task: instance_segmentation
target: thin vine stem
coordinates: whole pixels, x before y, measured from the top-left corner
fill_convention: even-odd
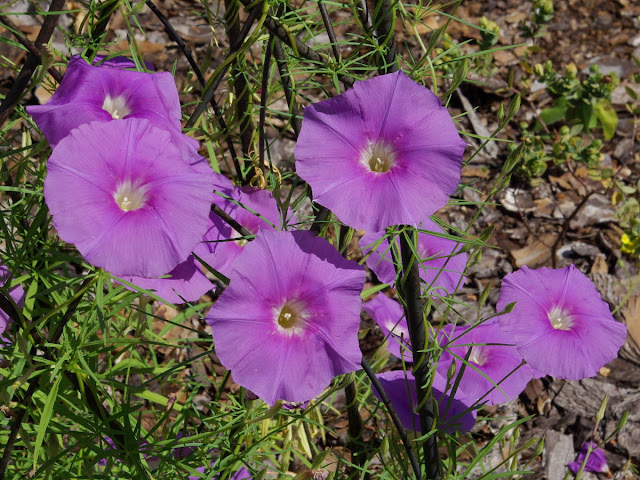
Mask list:
[[[41,65],[41,58],[30,52],[21,70],[2,103],[0,106],[0,128],[11,115],[20,98],[27,88],[37,66]],[[42,26],[34,43],[36,46],[48,43],[56,27],[60,15],[46,15]],[[62,11],[65,4],[65,0],[52,0],[48,12],[53,13]]]
[[[198,65],[195,61],[189,49],[169,21],[151,0],[146,0],[147,5],[163,25],[170,38],[175,41],[184,56],[187,60],[202,87],[204,87],[206,83],[205,79]],[[235,147],[231,138],[231,134],[223,115],[214,97],[212,95],[209,102],[214,112],[215,118],[223,133],[224,138],[235,168],[236,176],[241,183],[245,183],[243,171],[240,165]],[[250,24],[253,22],[248,20],[247,23]]]

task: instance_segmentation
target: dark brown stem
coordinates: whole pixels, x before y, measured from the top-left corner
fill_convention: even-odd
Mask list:
[[[31,53],[30,52],[21,70],[7,95],[0,106],[0,128],[11,115],[16,105],[27,88],[37,66],[41,64],[41,58]],[[60,16],[52,14],[46,15],[43,24],[35,41],[35,45],[40,45],[47,44],[52,36]],[[65,0],[52,0],[48,11],[49,13],[60,12],[63,8],[65,4]]]
[[[268,41],[263,64],[263,73],[261,87],[259,121],[259,140],[258,144],[259,164],[259,168],[262,168],[264,164],[265,148],[265,133],[266,111],[266,106],[270,74],[271,58],[271,53],[275,43],[276,37],[271,33]]]
[[[287,30],[276,20],[272,16],[267,15],[264,22],[265,27],[284,43],[296,51],[303,58],[320,65],[326,65],[326,59],[319,54],[306,44],[295,37],[289,34]],[[353,86],[354,80],[350,77],[338,74],[338,79],[347,87]],[[239,0],[246,6],[251,5],[251,0]],[[253,8],[254,9],[263,7],[260,5]]]
[[[365,373],[375,388],[379,395],[388,412],[391,417],[394,424],[404,446],[413,469],[416,480],[422,480],[422,476],[420,467],[404,427],[386,392],[365,358],[362,358],[361,365]]]
[[[282,46],[282,41],[276,37],[274,45],[273,54],[275,58],[279,73],[281,84],[282,84],[291,117],[291,123],[296,139],[299,135],[302,123],[300,118],[298,106],[295,99],[295,93],[292,88],[291,81],[285,55]]]
[[[30,54],[35,56],[41,61],[41,53],[39,48],[26,37],[22,33],[16,25],[6,16],[0,15],[0,22],[4,23],[8,30],[12,32],[17,41],[23,45],[28,50]],[[47,70],[55,80],[59,83],[62,81],[62,75],[55,67],[51,67]]]
[[[379,45],[386,47],[386,51],[384,55],[384,65],[380,65],[379,70],[380,74],[394,72],[398,70],[395,42],[393,34],[393,11],[394,7],[390,0],[375,0],[373,22],[375,36]]]
[[[243,154],[245,158],[250,158],[251,142],[253,131],[253,125],[251,119],[251,92],[247,81],[244,74],[244,58],[240,56],[233,61],[231,69],[231,82],[235,92],[236,100],[236,113],[239,123],[241,141]],[[230,45],[240,43],[240,23],[238,13],[240,2],[237,0],[225,0],[225,23]]]
[[[412,370],[415,379],[418,398],[418,411],[420,419],[421,433],[424,435],[431,431],[434,421],[434,412],[432,400],[426,388],[429,384],[429,360],[424,309],[420,291],[420,279],[417,261],[408,236],[415,237],[416,233],[415,228],[408,228],[400,237],[400,245],[402,264],[402,277],[400,283],[399,293],[404,301],[405,314],[409,331],[414,362]],[[440,479],[440,462],[437,447],[436,435],[432,435],[423,442],[423,451],[426,468],[426,479]]]
[[[253,234],[243,227],[234,219],[217,205],[212,204],[211,210],[230,226],[237,232],[244,237],[253,237]]]
[[[208,104],[214,96],[215,92],[229,69],[229,65],[227,65],[217,76],[204,91],[200,102],[189,119],[186,125],[187,128],[193,127],[198,119],[206,109]],[[245,39],[248,35],[251,27],[259,11],[255,9],[250,12],[250,13],[235,43],[231,44],[228,55],[231,55],[240,49]]]
[[[206,83],[205,79],[198,65],[195,61],[189,49],[169,21],[151,0],[146,0],[146,4],[161,22],[170,38],[176,43],[190,65],[202,87],[204,87]],[[243,172],[228,128],[221,111],[214,97],[212,95],[209,102],[213,109],[216,120],[222,131],[233,162],[236,174],[241,183],[245,183]]]
[[[325,28],[329,37],[333,54],[336,60],[340,60],[340,53],[337,46],[337,39],[329,16],[325,5],[322,0],[318,0],[318,4]]]
[[[89,39],[91,45],[84,51],[84,57],[91,58],[96,54],[100,47],[105,34],[106,28],[112,15],[118,8],[120,3],[119,0],[106,0],[99,5],[97,9],[98,13],[98,21],[91,31]]]

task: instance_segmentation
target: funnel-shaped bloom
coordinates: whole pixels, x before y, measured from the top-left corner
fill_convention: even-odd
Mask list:
[[[314,104],[305,109],[303,125],[295,150],[297,173],[311,186],[315,201],[331,210],[346,224],[355,228],[378,232],[391,225],[406,224],[415,225],[447,203],[448,197],[456,191],[460,177],[462,158],[465,147],[448,112],[433,93],[400,71],[355,83],[352,89],[331,99]]]
[[[403,309],[401,305],[384,294],[380,293],[370,301],[363,303],[363,309],[379,326],[387,338],[389,352],[398,358],[403,358],[407,362],[413,362],[408,326],[405,318]]]
[[[333,377],[360,369],[361,354],[358,343],[361,303],[360,295],[364,282],[364,269],[354,262],[346,260],[325,240],[314,236],[310,231],[280,232],[261,229],[256,238],[246,246],[242,255],[238,258],[230,275],[230,284],[214,305],[206,319],[211,326],[216,352],[223,365],[230,370],[236,382],[252,391],[272,406],[279,399],[292,402],[304,402],[320,394]]]
[[[382,373],[376,375],[404,427],[409,430],[420,431],[420,421],[418,413],[418,402],[415,378],[410,371],[397,370]],[[440,429],[448,433],[470,431],[476,423],[476,412],[470,408],[472,402],[459,390],[452,399],[445,391],[446,387],[446,379],[436,372],[432,388],[433,395],[438,404]],[[374,386],[373,393],[380,400],[380,396]]]
[[[591,281],[574,266],[559,269],[542,268],[535,271],[526,267],[507,275],[503,280],[497,308],[501,310],[511,303],[516,302],[512,312],[499,316],[499,326],[516,345],[520,354],[532,367],[546,375],[569,380],[577,380],[596,375],[605,364],[615,359],[626,338],[626,329],[624,325],[614,320],[608,305],[603,301]]]
[[[234,187],[229,180],[224,177],[218,177],[214,186],[215,191],[225,196],[214,195],[213,202],[251,233],[256,234],[259,229],[270,230],[280,229],[282,222],[276,201],[271,192],[249,187]],[[208,229],[204,236],[202,243],[196,248],[195,252],[203,261],[222,274],[229,277],[235,261],[243,251],[248,240],[244,238],[217,215],[211,211],[209,218]],[[290,208],[287,213],[287,218],[291,221],[295,221]]]
[[[418,233],[417,253],[422,261],[419,265],[420,276],[426,284],[431,285],[433,290],[441,290],[441,294],[453,293],[464,284],[464,272],[467,261],[467,253],[460,253],[461,245],[452,240],[424,233]],[[385,239],[370,255],[366,261],[367,265],[376,275],[380,281],[391,285],[395,285],[396,271],[388,239]],[[376,242],[385,234],[382,233],[366,233],[359,242],[364,254],[368,253]],[[423,220],[420,228],[442,234],[442,229],[430,220]],[[399,252],[399,238],[396,242],[397,252]]]
[[[212,289],[213,285],[209,279],[203,273],[199,263],[198,264],[193,256],[189,256],[188,260],[181,263],[176,267],[167,275],[160,278],[149,278],[137,276],[132,276],[124,277],[125,280],[144,289],[154,291],[162,299],[172,303],[179,304],[198,300],[203,294]],[[126,288],[132,289],[128,285]]]
[[[169,72],[147,73],[114,68],[112,64],[101,66],[90,65],[80,57],[74,56],[70,60],[64,77],[59,87],[46,105],[28,106],[27,110],[53,148],[75,128],[90,122],[110,122],[127,118],[143,118],[148,120],[154,125],[170,132],[177,137],[181,132],[181,112],[177,89],[173,78]],[[183,145],[193,149],[192,139],[183,141]]]
[[[605,473],[609,471],[608,464],[603,450],[598,447],[596,443],[591,441],[589,442],[585,442],[582,446],[576,461],[568,463],[568,466],[573,473],[577,474],[585,460],[587,458],[586,464],[584,470],[585,471],[600,473]],[[588,459],[587,457],[588,452],[589,454]]]
[[[456,368],[456,377],[464,369],[459,386],[472,401],[493,405],[506,402],[516,397],[523,391],[527,384],[537,373],[529,366],[524,363],[511,338],[501,331],[496,322],[488,322],[471,327],[447,325],[440,332],[440,344],[444,349],[436,369],[445,377],[454,361]]]
[[[8,290],[8,294],[18,307],[22,307],[24,301],[25,293],[23,287],[20,285],[16,285]],[[0,335],[2,335],[11,320],[7,313],[0,309]],[[3,287],[10,276],[10,270],[5,266],[0,264],[0,287]]]
[[[74,244],[86,260],[119,276],[134,275],[148,277],[158,277],[168,273],[180,263],[185,261],[204,235],[208,219],[214,173],[191,167],[185,162],[175,160],[181,155],[168,133],[151,125],[147,120],[134,118],[115,123],[92,122],[75,129],[57,145],[48,162],[48,171],[44,187],[45,199],[53,218],[53,222],[61,239]]]

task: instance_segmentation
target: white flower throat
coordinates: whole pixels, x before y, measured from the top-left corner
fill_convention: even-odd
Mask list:
[[[121,119],[125,117],[131,113],[131,111],[124,96],[117,96],[113,97],[108,94],[105,97],[102,107],[102,109],[106,111],[111,115],[113,119]]]
[[[143,207],[147,201],[147,195],[148,187],[144,185],[139,185],[128,180],[119,184],[113,196],[120,209],[126,212],[136,210]]]
[[[303,332],[306,324],[306,319],[307,315],[301,305],[298,304],[297,306],[295,302],[287,302],[280,309],[276,309],[275,314],[275,319],[277,326],[277,330],[287,335],[292,336]]]
[[[551,324],[554,329],[559,330],[569,330],[573,325],[573,317],[565,310],[558,306],[556,306],[548,313],[548,317]]]
[[[384,173],[389,171],[396,163],[396,156],[392,146],[383,142],[377,142],[375,143],[370,143],[368,147],[361,154],[360,162],[372,172],[379,173]]]
[[[469,361],[479,366],[483,366],[488,360],[487,355],[483,346],[475,345],[471,347],[471,352],[469,356]]]

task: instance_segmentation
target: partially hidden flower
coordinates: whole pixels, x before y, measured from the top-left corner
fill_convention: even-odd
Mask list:
[[[591,281],[574,266],[570,266],[560,269],[541,268],[535,271],[526,267],[504,276],[497,307],[501,311],[509,304],[516,302],[511,312],[498,317],[500,327],[517,347],[520,354],[532,367],[546,375],[569,380],[577,380],[596,375],[602,366],[615,359],[626,338],[626,327],[614,319],[607,304],[603,301]]]
[[[228,480],[250,480],[253,478],[250,472],[246,467],[242,467],[242,468],[235,472]],[[202,479],[206,477],[205,472],[207,467],[202,466],[195,469],[202,475],[191,475],[187,478],[190,480],[198,480]],[[219,475],[215,475],[217,476],[211,477],[215,480],[219,479]]]
[[[402,306],[397,302],[380,292],[377,296],[363,304],[363,309],[378,325],[387,338],[387,347],[390,353],[398,358],[403,359],[408,362],[413,361],[408,327]]]
[[[358,341],[361,304],[360,293],[364,284],[364,269],[354,262],[346,260],[325,240],[308,231],[283,232],[260,229],[256,238],[246,246],[242,255],[238,258],[230,275],[230,284],[214,305],[206,318],[211,327],[217,355],[224,366],[230,370],[236,382],[252,391],[272,406],[277,400],[304,402],[320,394],[333,377],[360,369],[361,354]]]
[[[599,473],[605,473],[609,471],[608,464],[603,450],[598,447],[597,443],[590,441],[584,443],[575,462],[571,462],[567,465],[573,473],[577,475],[586,459],[586,463],[584,471]],[[589,455],[587,459],[587,454]]]
[[[449,196],[456,191],[461,173],[462,157],[465,147],[447,110],[433,93],[400,71],[355,83],[352,89],[331,99],[317,103],[305,108],[302,129],[295,148],[296,168],[298,174],[311,186],[314,201],[330,209],[348,226],[378,233],[391,225],[407,224],[415,225],[445,205]]]
[[[113,124],[97,122],[82,125],[74,130],[57,145],[49,159],[44,187],[45,200],[52,215],[54,225],[61,239],[74,244],[87,261],[118,276],[158,277],[166,274],[186,260],[204,235],[208,220],[214,175],[211,169],[207,172],[177,160],[180,151],[166,131],[155,127],[145,119],[129,118]]]
[[[25,291],[21,285],[16,285],[10,288],[9,288],[7,292],[16,305],[20,308],[24,305]],[[0,309],[0,335],[3,334],[11,320],[8,314],[4,310]],[[0,265],[0,287],[4,287],[7,281],[11,276],[9,269],[4,265]]]
[[[213,202],[238,223],[252,234],[256,234],[260,228],[267,230],[279,230],[282,226],[281,216],[276,201],[271,192],[250,187],[236,187],[225,177],[216,177],[214,188],[218,194],[214,195]],[[244,238],[226,222],[213,212],[210,212],[208,228],[201,243],[195,250],[196,255],[215,270],[228,277],[236,260],[244,250],[248,240]],[[287,212],[287,220],[296,221],[290,208]]]
[[[115,56],[111,57],[104,55],[99,54],[95,56],[92,62],[92,65],[106,67],[124,69],[131,69],[136,70],[137,66],[133,59],[127,57],[121,56]],[[151,71],[156,70],[152,63],[144,61],[144,66],[146,70]]]
[[[442,290],[442,294],[453,293],[465,283],[464,273],[467,262],[467,253],[460,253],[460,244],[452,240],[425,233],[418,233],[417,253],[421,261],[418,265],[420,276],[426,284],[431,286],[433,290]],[[384,233],[367,233],[360,239],[359,243],[365,255],[370,252],[369,256],[366,261],[367,265],[376,275],[381,282],[395,285],[396,271],[391,250],[388,239],[383,240],[372,252],[372,248]],[[438,233],[443,233],[442,229],[434,222],[429,219],[421,221],[421,229]],[[399,253],[399,237],[395,241]]]
[[[179,304],[198,300],[204,294],[213,288],[213,285],[203,272],[200,265],[193,256],[189,256],[187,260],[181,263],[177,266],[167,275],[156,278],[151,278],[136,276],[125,276],[123,279],[143,289],[153,291],[162,299],[175,304]],[[125,288],[132,289],[127,284]]]
[[[169,72],[149,73],[132,71],[110,66],[98,66],[90,65],[78,55],[70,59],[62,82],[47,104],[27,107],[27,111],[33,118],[53,148],[75,128],[94,121],[107,122],[128,118],[144,118],[156,126],[176,134],[181,134],[181,109],[175,81]]]
[[[405,429],[420,431],[420,421],[418,413],[418,400],[415,379],[410,371],[397,370],[382,373],[376,375],[399,418]],[[432,387],[432,392],[438,405],[440,429],[448,433],[470,431],[476,423],[476,411],[470,408],[473,402],[468,399],[462,391],[457,391],[453,397],[446,393],[446,379],[436,372]],[[381,400],[379,392],[373,386],[373,392],[376,397]]]
[[[450,371],[452,363],[455,362],[455,378],[462,373],[459,385],[471,401],[493,405],[506,402],[515,398],[524,390],[527,384],[537,373],[528,364],[523,364],[523,360],[510,336],[501,331],[495,321],[476,325],[472,327],[447,325],[439,331],[440,346],[444,349],[438,362],[437,369],[445,378]]]

